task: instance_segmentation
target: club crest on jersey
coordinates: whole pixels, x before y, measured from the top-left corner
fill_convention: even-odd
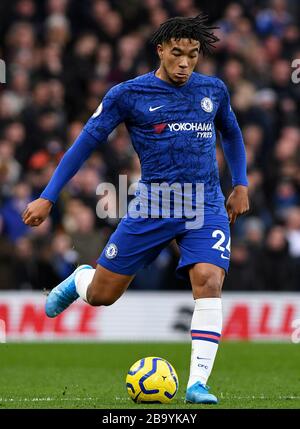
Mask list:
[[[107,247],[105,251],[105,255],[108,259],[112,259],[116,257],[118,252],[118,248],[117,247],[114,243],[110,243]]]
[[[207,97],[204,97],[201,101],[201,106],[204,111],[210,113],[213,111],[213,103],[211,99]]]

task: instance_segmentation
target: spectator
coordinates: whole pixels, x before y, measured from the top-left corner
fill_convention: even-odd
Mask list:
[[[267,235],[265,246],[258,264],[258,272],[261,277],[262,286],[264,290],[279,291],[286,291],[295,290],[295,279],[292,261],[289,255],[289,247],[285,235],[284,227],[275,225],[270,230]]]
[[[256,290],[260,289],[254,267],[254,262],[251,258],[250,252],[246,244],[242,241],[237,241],[232,243],[231,259],[230,272],[229,270],[230,275],[226,276],[225,279],[223,289],[227,291],[238,290]]]
[[[2,232],[10,241],[15,242],[19,239],[25,236],[30,232],[30,228],[22,222],[21,214],[25,209],[27,205],[31,199],[31,190],[27,183],[17,183],[13,189],[13,194],[3,205],[0,211],[1,222]]]

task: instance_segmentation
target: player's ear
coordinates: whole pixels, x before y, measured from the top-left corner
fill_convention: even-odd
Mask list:
[[[163,46],[160,44],[158,44],[157,47],[157,53],[160,59],[161,61],[163,57]]]

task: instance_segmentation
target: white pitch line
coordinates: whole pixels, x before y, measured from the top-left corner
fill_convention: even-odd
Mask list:
[[[100,401],[100,398],[91,398],[93,397],[87,398],[77,398],[79,397],[73,398],[55,398],[47,397],[45,398],[0,398],[0,403],[5,402],[39,402],[58,401]]]
[[[270,397],[262,395],[257,396],[253,395],[245,396],[229,395],[225,395],[221,393],[219,396],[221,400],[222,399],[231,400],[229,399],[240,400],[246,399],[249,400],[254,400],[258,399],[263,400],[300,400],[300,396],[296,396],[290,395],[292,396],[286,396]],[[120,397],[119,397],[114,398],[118,401],[131,401],[130,398]],[[183,401],[185,400],[185,396],[180,398],[176,398]]]
[[[227,394],[225,395],[221,393],[220,395],[219,395],[221,399],[252,399],[271,400],[283,400],[296,399],[300,399],[300,396],[296,396],[292,395],[288,396],[281,396],[273,397],[262,395],[257,395],[259,396],[253,395],[247,395],[243,396],[231,395]]]
[[[37,397],[35,398],[0,398],[0,403],[9,403],[16,402],[20,403],[25,402],[48,402],[59,401],[63,402],[68,401],[72,402],[73,401],[101,401],[101,398],[91,397],[87,397],[83,398],[77,397],[62,398],[44,397]],[[249,396],[225,395],[221,393],[220,395],[220,399],[233,400],[300,400],[300,396],[287,396],[269,397],[262,395],[257,396],[253,395]],[[131,398],[119,397],[115,397],[115,401],[122,401],[131,402]],[[180,400],[184,401],[186,399],[183,397],[179,398]]]

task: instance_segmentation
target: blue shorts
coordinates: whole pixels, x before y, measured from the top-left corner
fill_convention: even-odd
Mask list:
[[[134,275],[139,269],[149,265],[174,238],[179,246],[181,256],[175,273],[180,277],[188,279],[188,272],[187,267],[200,262],[209,263],[222,268],[228,273],[230,254],[230,230],[228,217],[223,215],[215,215],[209,214],[204,216],[204,222],[201,228],[191,229],[186,227],[186,218],[138,218],[124,217],[110,238],[97,261],[97,263],[111,271],[121,274]]]

